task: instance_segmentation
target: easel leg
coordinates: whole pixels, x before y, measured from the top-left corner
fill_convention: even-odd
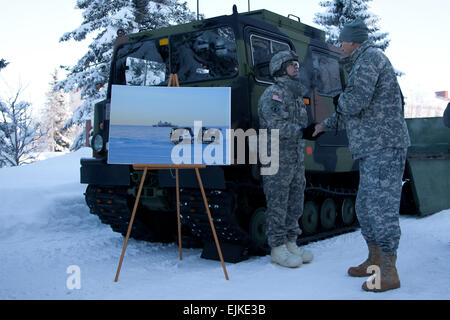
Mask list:
[[[198,168],[195,168],[196,173],[198,181],[201,191],[205,207],[208,217],[211,228],[216,245],[217,250],[221,261],[225,276],[226,280],[229,280],[228,276],[224,262],[221,250],[216,233],[209,208],[206,196],[203,186],[202,182]]]
[[[147,168],[144,168],[143,174],[138,191],[131,217],[124,245],[122,251],[120,259],[118,268],[116,274],[115,280],[113,281],[117,282],[122,264],[127,245],[128,241],[131,231],[138,205],[141,194],[141,193],[146,176],[147,172]]]
[[[175,169],[176,173],[176,192],[177,210],[177,214],[178,234],[178,238],[179,252],[180,260],[182,260],[182,249],[181,230],[180,213],[180,209],[179,182],[179,170],[177,169]]]

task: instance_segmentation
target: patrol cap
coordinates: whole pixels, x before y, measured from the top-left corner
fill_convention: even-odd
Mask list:
[[[285,73],[286,63],[287,62],[294,61],[298,61],[298,56],[294,51],[290,50],[285,50],[287,51],[281,51],[275,54],[271,59],[269,67],[269,71],[271,76],[273,77],[278,75],[279,76]]]
[[[368,31],[369,31],[366,25],[363,21],[359,19],[356,19],[352,21],[347,23],[346,23],[341,31],[339,36],[338,41],[353,42],[362,43],[368,39]]]

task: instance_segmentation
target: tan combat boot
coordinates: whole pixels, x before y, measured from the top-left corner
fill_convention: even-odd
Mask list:
[[[307,250],[297,246],[296,242],[292,242],[288,241],[286,244],[287,249],[288,249],[291,253],[301,257],[303,261],[303,263],[310,263],[313,259],[313,253],[309,250]]]
[[[271,261],[285,267],[296,268],[302,265],[302,261],[303,262],[301,257],[293,254],[287,249],[286,244],[276,247],[272,248],[271,251]]]
[[[400,282],[398,274],[396,267],[396,263],[397,255],[390,255],[380,250],[381,261],[380,270],[380,278],[377,286],[377,279],[375,279],[375,285],[368,286],[367,281],[362,284],[362,289],[366,291],[379,292],[383,292],[389,290],[396,289],[400,287]]]
[[[371,275],[371,273],[368,273],[367,268],[372,265],[375,265],[380,266],[380,251],[377,245],[372,243],[367,243],[369,252],[368,257],[364,262],[359,265],[355,267],[350,267],[348,270],[348,274],[353,277],[366,277]]]

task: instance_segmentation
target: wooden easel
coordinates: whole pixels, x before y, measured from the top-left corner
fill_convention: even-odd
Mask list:
[[[175,169],[176,175],[176,190],[177,212],[178,240],[180,261],[182,259],[182,246],[181,233],[180,210],[179,181],[179,169],[195,169],[196,175],[202,195],[205,207],[217,249],[225,276],[226,280],[229,280],[222,253],[209,208],[201,177],[199,172],[199,168],[205,168],[207,165],[158,165],[145,164],[141,165],[133,165],[133,170],[143,170],[143,173],[136,198],[131,217],[120,259],[114,282],[117,282],[122,264],[124,256],[134,220],[146,175],[148,170],[168,170]],[[177,74],[170,74],[168,86],[179,86],[178,78]]]
[[[176,86],[179,87],[179,83],[178,76],[177,74],[170,74],[169,79],[168,85],[167,85],[168,87],[172,86]]]

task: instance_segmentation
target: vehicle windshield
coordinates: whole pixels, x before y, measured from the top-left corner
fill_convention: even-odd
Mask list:
[[[141,86],[147,86],[156,85],[167,82],[169,71],[169,49],[167,45],[160,45],[163,43],[159,40],[148,40],[132,43],[128,43],[120,47],[117,52],[116,56],[113,80],[114,84],[121,84]]]
[[[113,76],[113,83],[140,86],[146,86],[167,85],[170,73],[177,73],[180,83],[193,82],[231,77],[238,73],[238,63],[234,33],[229,26],[200,31],[173,35],[168,37],[151,40],[146,40],[125,44],[118,49],[115,62]]]
[[[177,35],[175,35],[170,38],[172,53],[171,59],[173,69],[178,75],[180,82],[186,82],[197,81],[228,77],[232,76],[237,73],[238,65],[236,50],[236,44],[233,31],[230,27],[224,27],[207,30]]]

